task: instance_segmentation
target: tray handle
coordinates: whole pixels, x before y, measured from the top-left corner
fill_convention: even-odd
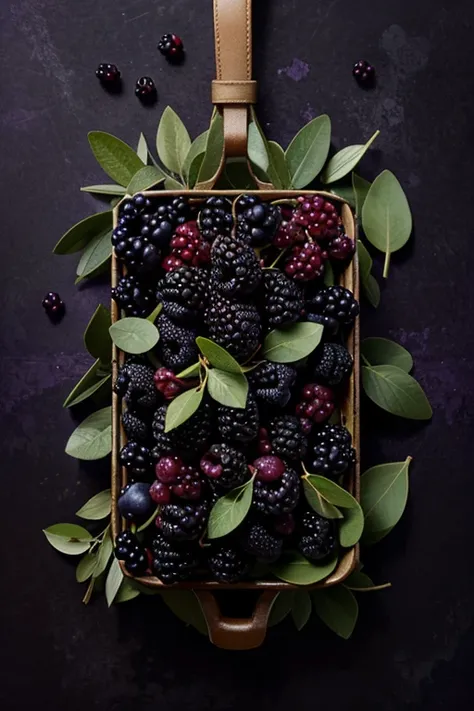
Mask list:
[[[203,590],[194,590],[199,600],[208,626],[209,636],[212,643],[220,648],[230,650],[247,650],[259,647],[265,639],[268,620],[273,602],[278,592],[272,591],[265,591],[258,597],[252,617],[248,618],[237,618],[223,617],[216,599],[212,592]]]

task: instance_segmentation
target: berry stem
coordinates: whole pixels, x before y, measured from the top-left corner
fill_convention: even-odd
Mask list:
[[[97,579],[92,577],[89,582],[87,589],[82,600],[83,604],[87,605],[90,601],[93,591],[95,584],[95,580]]]
[[[146,522],[136,529],[136,533],[139,533],[145,530],[156,518],[159,514],[161,509],[161,505],[158,505],[152,515],[148,518]]]
[[[137,527],[135,523],[132,523],[130,527],[131,532],[134,534],[136,534],[137,530]]]
[[[277,256],[273,263],[269,266],[268,267],[264,267],[264,269],[273,269],[281,258],[287,251],[287,248],[283,248]]]

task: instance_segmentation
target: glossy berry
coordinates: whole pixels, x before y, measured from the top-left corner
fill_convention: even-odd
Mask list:
[[[184,54],[184,47],[181,38],[172,33],[167,33],[162,36],[158,44],[158,50],[170,61],[174,63],[182,61]]]
[[[242,484],[250,477],[250,473],[245,456],[241,451],[224,443],[212,445],[207,453],[201,458],[200,465],[201,470],[205,476],[209,479],[212,487],[217,490],[230,490]]]
[[[136,536],[129,531],[123,531],[116,536],[115,547],[115,555],[118,560],[123,561],[127,571],[133,575],[141,576],[147,571],[149,565],[147,554],[144,548],[139,542]]]
[[[162,505],[170,503],[171,499],[171,488],[167,485],[159,481],[154,481],[150,487],[149,492],[151,499],[157,504]]]
[[[130,410],[128,410],[122,414],[122,424],[125,432],[129,440],[137,441],[145,444],[149,439],[150,435],[150,430],[149,415],[141,410],[139,413],[135,413]]]
[[[327,387],[314,383],[304,385],[301,395],[301,399],[296,408],[296,414],[300,417],[300,421],[304,432],[307,433],[311,430],[313,423],[320,424],[329,418],[333,412],[335,407],[335,396],[333,390]]]
[[[366,60],[360,60],[354,64],[352,72],[354,77],[360,85],[367,88],[373,86],[375,81],[375,70],[373,66],[369,64]]]
[[[143,317],[149,315],[153,310],[156,304],[155,294],[153,289],[142,284],[140,279],[133,275],[128,275],[119,279],[116,287],[112,288],[111,293],[112,298],[125,313],[126,317]]]
[[[255,305],[251,303],[229,299],[211,290],[208,308],[205,313],[205,320],[209,330],[209,337],[219,345],[228,350],[231,355],[242,363],[251,357],[257,351],[261,338],[261,321],[260,316]]]
[[[326,424],[323,428],[316,433],[312,442],[312,446],[308,456],[308,467],[312,473],[322,475],[326,477],[333,477],[338,476],[343,473],[355,462],[356,456],[355,450],[352,446],[352,438],[350,433],[344,426],[335,424],[334,425]]]
[[[183,266],[193,266],[197,267],[210,262],[210,246],[207,242],[201,241],[200,234],[196,221],[190,221],[179,226],[176,231],[170,243],[171,252],[164,260],[162,265],[165,271],[171,271]]]
[[[153,510],[153,504],[149,492],[149,484],[141,482],[131,482],[122,489],[118,501],[118,506],[121,516],[129,520],[135,520],[145,518],[151,514]]]
[[[306,242],[302,245],[297,245],[292,248],[290,256],[285,265],[285,271],[288,276],[295,280],[304,282],[313,280],[322,276],[324,272],[324,268],[327,257],[327,252],[322,250],[320,246],[314,242]]]
[[[202,237],[210,243],[219,235],[229,235],[233,226],[232,205],[228,199],[223,197],[210,197],[205,202],[199,214],[198,221]]]
[[[266,482],[273,482],[282,477],[286,469],[286,465],[281,459],[275,456],[263,456],[254,461],[252,466],[254,467],[257,479]]]
[[[202,314],[207,303],[207,271],[194,267],[184,266],[167,273],[165,277],[158,283],[156,295],[158,300],[163,304],[163,312],[169,317],[181,323],[195,323],[196,319]]]
[[[183,391],[195,386],[198,382],[196,380],[191,378],[183,379],[178,378],[170,369],[162,367],[155,372],[154,379],[155,387],[163,396],[167,400],[172,400]]]
[[[281,208],[282,220],[278,229],[272,241],[272,244],[279,249],[285,249],[290,247],[299,242],[305,242],[306,238],[304,228],[291,218],[293,218],[294,211],[292,207],[288,205],[283,205]]]
[[[307,448],[307,440],[304,434],[300,422],[297,417],[290,415],[280,415],[273,418],[270,423],[268,429],[268,437],[272,453],[288,460],[294,460],[298,461],[304,458]]]
[[[345,234],[343,232],[329,241],[327,248],[327,252],[330,259],[338,261],[347,261],[352,258],[355,252],[355,244],[353,240]]]
[[[145,410],[152,410],[156,407],[158,396],[154,383],[154,369],[150,366],[142,363],[126,362],[120,369],[114,386],[114,390],[119,396],[123,397],[129,408],[134,411],[136,407]]]
[[[153,541],[152,545],[153,557],[153,568],[158,578],[168,585],[189,579],[193,574],[199,563],[199,557],[194,547],[178,544],[166,539],[163,535],[158,534]]]
[[[307,235],[314,239],[328,239],[337,236],[340,221],[338,213],[334,205],[325,198],[317,195],[311,196],[301,196],[297,198],[298,206],[295,211],[292,218],[292,222],[304,229]]]
[[[294,384],[296,377],[296,371],[291,365],[273,363],[269,361],[264,361],[246,375],[256,397],[272,405],[283,407],[287,404],[291,396],[290,388]]]
[[[216,238],[212,246],[211,257],[213,268],[213,274],[220,292],[227,297],[250,294],[258,287],[262,278],[262,271],[256,253],[252,247],[232,235],[224,235]]]
[[[120,82],[121,74],[116,65],[112,64],[105,63],[101,63],[98,67],[96,71],[96,77],[100,80],[102,84],[107,85],[115,85]]]
[[[297,472],[291,468],[286,468],[281,477],[272,481],[264,481],[258,477],[255,479],[252,505],[255,510],[262,514],[276,516],[286,513],[292,512],[297,506],[300,496],[300,478]]]
[[[176,482],[183,466],[182,460],[177,456],[167,456],[159,459],[155,469],[157,479],[162,483],[170,485]]]
[[[151,103],[155,101],[157,94],[155,85],[153,81],[150,77],[145,76],[138,79],[136,83],[135,91],[135,95],[144,103]]]
[[[232,545],[226,544],[212,548],[208,560],[208,564],[212,577],[219,582],[224,583],[235,583],[241,581],[247,574],[249,567],[248,556]]]
[[[64,313],[65,306],[58,293],[52,292],[48,292],[42,301],[42,305],[46,312],[49,317],[53,320],[61,318]]]
[[[247,443],[257,438],[259,423],[259,412],[257,404],[253,395],[249,390],[245,408],[235,408],[222,405],[217,407],[217,424],[219,432],[223,440],[241,443]]]
[[[281,212],[279,206],[262,202],[259,197],[255,196],[244,195],[238,198],[235,204],[236,211],[238,216],[237,231],[238,237],[256,247],[261,247],[267,244],[271,243],[280,225],[282,218]]]
[[[335,524],[333,520],[324,518],[314,511],[309,511],[303,514],[300,523],[301,536],[298,542],[298,549],[305,557],[312,561],[320,561],[330,556],[335,550],[337,545]]]
[[[265,269],[263,273],[263,316],[267,324],[271,328],[278,328],[296,322],[301,319],[304,312],[305,303],[302,286],[280,271],[276,269]]]
[[[206,501],[197,502],[193,501],[189,501],[178,504],[168,504],[163,507],[158,518],[157,523],[162,533],[166,538],[177,541],[188,541],[198,539],[204,531],[206,526],[209,511],[209,507]]]
[[[192,467],[183,465],[180,470],[175,482],[171,486],[172,493],[178,498],[186,500],[197,500],[201,497],[202,489],[202,483],[199,473]]]
[[[268,432],[266,428],[260,427],[258,434],[258,443],[257,445],[259,454],[263,456],[270,455],[272,454],[272,447],[269,438]]]
[[[313,377],[319,382],[334,386],[339,384],[350,375],[353,367],[353,358],[347,349],[342,345],[335,343],[325,343],[317,349],[314,356]]]
[[[306,302],[306,319],[313,322],[322,324],[327,332],[331,334],[335,334],[341,326],[347,326],[352,324],[359,313],[359,305],[351,291],[341,286],[330,286],[322,289],[313,297]]]
[[[190,325],[186,326],[178,324],[171,319],[166,314],[162,313],[158,318],[156,324],[160,334],[160,339],[157,346],[158,356],[161,361],[165,366],[178,372],[190,366],[198,360],[198,349],[195,341],[197,334],[197,330]]]
[[[150,472],[152,467],[151,454],[148,447],[137,442],[129,441],[120,451],[120,464],[125,467],[132,476],[137,477],[141,477],[145,476]]]
[[[271,563],[277,561],[282,552],[283,542],[281,537],[269,531],[269,527],[259,522],[249,524],[243,536],[242,545],[245,551],[262,562]]]

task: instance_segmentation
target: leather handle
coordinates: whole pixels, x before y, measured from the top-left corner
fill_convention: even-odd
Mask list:
[[[256,83],[251,81],[252,61],[251,0],[214,0],[214,20],[217,81],[213,82],[212,93],[213,103],[217,104],[222,111],[224,127],[224,150],[227,157],[243,157],[247,156],[248,106],[256,101]]]
[[[208,626],[209,636],[211,642],[220,648],[230,650],[249,650],[260,646],[263,642],[266,635],[268,620],[274,598],[278,593],[274,591],[265,591],[258,598],[252,618],[231,618],[222,616],[214,594],[208,591],[200,590],[194,590],[199,600]]]

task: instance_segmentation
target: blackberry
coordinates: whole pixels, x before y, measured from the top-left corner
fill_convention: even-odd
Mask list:
[[[224,440],[247,443],[255,439],[258,435],[259,417],[258,406],[253,395],[249,390],[245,408],[241,409],[224,406],[217,407],[217,423],[220,434]]]
[[[233,224],[232,209],[232,204],[227,198],[221,197],[210,197],[205,202],[199,213],[198,222],[201,232],[202,237],[209,242],[213,242],[216,237],[220,235],[230,235]]]
[[[363,87],[368,88],[374,85],[375,81],[375,70],[373,66],[369,64],[366,60],[360,60],[353,65],[352,73],[357,82]]]
[[[178,504],[166,504],[161,510],[159,518],[159,527],[164,537],[176,541],[189,541],[198,539],[201,536],[205,529],[209,512],[209,507],[206,501],[200,502],[189,502]]]
[[[257,477],[254,484],[253,503],[253,507],[262,514],[278,516],[285,513],[289,513],[295,509],[298,503],[300,495],[300,478],[297,472],[291,468],[286,468],[281,478],[274,481],[265,481]]]
[[[289,365],[273,363],[268,361],[264,361],[246,375],[256,397],[272,405],[283,407],[289,402],[291,395],[290,387],[294,384],[296,377],[296,370]]]
[[[143,413],[137,414],[127,410],[122,416],[122,424],[125,432],[128,439],[144,443],[148,442],[150,435],[150,429],[148,421],[146,417],[144,417]]]
[[[124,263],[128,271],[133,274],[144,275],[154,271],[159,268],[161,257],[161,253],[159,249],[146,238],[142,236],[132,236],[122,237],[123,228],[115,228],[112,238],[112,243],[114,247],[117,258]]]
[[[209,479],[213,488],[223,490],[230,490],[242,484],[251,476],[248,467],[245,455],[238,450],[225,443],[212,445],[207,453],[201,458],[200,465],[201,470]]]
[[[165,278],[159,282],[156,295],[158,301],[162,301],[164,314],[180,322],[191,322],[196,320],[206,305],[207,293],[207,274],[205,270],[194,267],[181,267],[166,274]]]
[[[117,535],[115,543],[115,555],[118,560],[123,561],[126,569],[130,574],[141,576],[148,570],[148,560],[146,552],[144,548],[139,542],[136,536],[129,531],[123,531]]]
[[[334,205],[324,197],[316,195],[311,196],[301,196],[297,198],[298,206],[294,212],[292,218],[292,222],[304,229],[307,235],[312,238],[319,239],[327,239],[337,236],[339,228],[340,220],[338,213]]]
[[[307,439],[303,433],[301,425],[297,417],[290,415],[282,415],[274,418],[270,423],[268,429],[269,440],[271,444],[272,452],[286,459],[299,461],[305,457],[307,449]]]
[[[133,275],[128,275],[121,278],[118,282],[116,287],[112,288],[111,293],[111,297],[124,312],[127,317],[144,317],[151,313],[156,304],[155,295],[153,289],[144,285]]]
[[[165,433],[165,422],[168,405],[163,405],[156,410],[153,420],[152,427],[153,436],[156,442],[156,446],[153,453],[160,456],[171,453],[177,450],[191,451],[202,450],[207,443],[212,432],[212,419],[213,409],[211,405],[207,400],[203,400],[198,410],[187,420],[183,424],[167,433]]]
[[[183,546],[166,539],[163,535],[159,534],[154,539],[152,544],[153,560],[153,568],[156,575],[167,585],[188,580],[192,576],[199,564],[199,559],[196,551],[188,546]]]
[[[338,385],[351,373],[353,366],[353,359],[350,353],[344,346],[334,343],[325,343],[317,349],[315,356],[316,360],[314,365],[313,374],[316,380],[332,385]]]
[[[301,395],[301,399],[296,408],[296,413],[299,417],[303,430],[306,434],[311,431],[313,423],[320,424],[329,418],[333,412],[335,407],[335,396],[333,391],[328,387],[320,385],[316,383],[311,383],[304,386]]]
[[[326,424],[315,435],[313,439],[311,449],[308,456],[308,467],[312,473],[322,475],[326,477],[337,477],[348,469],[356,461],[356,454],[355,450],[352,446],[352,438],[350,432],[342,425],[334,425]]]
[[[173,494],[180,499],[189,500],[197,500],[201,497],[202,489],[202,483],[200,475],[193,467],[182,465],[180,472],[177,476],[175,481],[170,487]]]
[[[181,38],[175,34],[171,33],[167,33],[162,36],[157,46],[159,51],[170,61],[174,63],[179,63],[184,57],[184,47]]]
[[[158,393],[155,386],[154,379],[155,372],[153,367],[140,363],[135,363],[126,363],[120,368],[117,380],[114,386],[114,391],[120,396],[124,398],[129,408],[133,411],[135,408],[154,409],[158,400]]]
[[[305,557],[312,561],[319,561],[328,557],[335,551],[337,543],[336,538],[336,528],[333,520],[324,518],[314,511],[308,511],[303,514],[300,523],[300,537],[298,543],[298,549]]]
[[[197,334],[197,329],[182,326],[177,324],[165,314],[160,314],[156,322],[160,335],[160,339],[157,345],[157,350],[158,356],[165,366],[175,371],[180,371],[198,361],[198,349],[195,341]]]
[[[305,302],[302,288],[280,271],[275,269],[266,269],[263,273],[264,294],[263,305],[263,317],[270,328],[278,328],[285,325],[293,323],[299,320],[304,312]]]
[[[152,467],[151,454],[149,448],[135,441],[130,441],[120,450],[120,464],[125,467],[132,476],[140,477],[144,477],[150,472]]]
[[[115,86],[120,83],[121,74],[116,65],[112,64],[104,63],[100,63],[96,71],[96,76],[100,81],[103,85],[108,86],[114,85]]]
[[[219,283],[219,290],[228,297],[252,293],[258,286],[262,278],[262,271],[256,254],[253,248],[230,235],[223,235],[216,238],[211,251],[211,258],[214,274]]]
[[[242,540],[242,544],[245,551],[259,560],[263,562],[271,563],[277,561],[281,554],[283,545],[282,537],[271,534],[265,524],[258,523],[252,523],[247,527]]]
[[[211,291],[210,298],[210,304],[205,314],[205,321],[208,326],[210,338],[227,350],[239,361],[246,361],[254,354],[260,345],[261,331],[261,321],[256,307],[252,304],[246,304],[233,301]]]
[[[246,555],[234,546],[228,544],[212,548],[208,558],[208,564],[212,577],[219,582],[224,583],[236,583],[242,580],[247,575],[249,568],[249,562]]]
[[[121,516],[132,521],[147,519],[151,514],[154,508],[153,502],[149,493],[149,484],[141,482],[130,482],[121,490],[117,505]]]
[[[58,293],[52,292],[48,292],[42,301],[42,305],[51,320],[58,320],[62,317],[64,313],[65,307],[64,303]]]
[[[256,196],[244,196],[239,197],[236,203],[236,210],[238,214],[237,230],[238,236],[253,245],[259,247],[271,243],[282,221],[282,215],[279,206],[268,203],[264,203]]]
[[[323,276],[324,272],[325,262],[327,258],[327,252],[323,251],[317,243],[313,242],[306,242],[302,245],[295,245],[292,249],[290,256],[285,265],[285,271],[288,276],[297,281],[307,282]]]
[[[144,103],[152,103],[157,99],[157,95],[156,87],[151,77],[144,76],[139,78],[136,82],[135,91],[135,95]]]
[[[322,324],[329,333],[335,334],[341,326],[351,325],[359,313],[359,305],[350,291],[344,287],[338,286],[328,286],[320,290],[316,295],[306,302],[306,318],[310,321]]]

